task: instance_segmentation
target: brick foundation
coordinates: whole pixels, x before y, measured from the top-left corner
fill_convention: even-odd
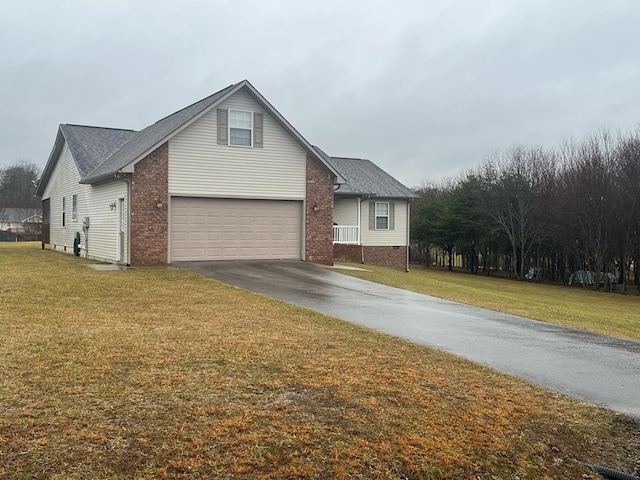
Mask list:
[[[308,262],[331,265],[333,264],[333,189],[334,179],[332,174],[317,160],[307,154],[306,165],[306,200],[305,223],[305,260]],[[314,211],[314,206],[317,206],[317,211]]]
[[[168,261],[168,209],[169,205],[168,186],[168,144],[165,143],[136,164],[131,181],[130,209],[131,215],[130,235],[131,241],[131,253],[130,264],[140,266],[159,266],[166,265]]]
[[[333,249],[335,260],[375,265],[407,271],[407,246],[394,247],[390,246],[371,246],[349,245],[334,245]]]

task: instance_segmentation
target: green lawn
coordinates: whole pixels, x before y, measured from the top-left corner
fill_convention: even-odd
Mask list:
[[[464,478],[581,478],[586,472],[574,460],[605,464],[628,472],[638,465],[639,425],[629,419],[561,396],[456,357],[174,269],[138,269],[100,272],[87,268],[83,259],[40,249],[38,244],[0,244],[0,477],[14,479],[81,479],[336,478],[341,479]]]
[[[405,272],[368,265],[347,264],[353,266],[363,267],[369,271],[340,270],[341,272],[367,280],[459,302],[557,324],[629,339],[640,340],[640,296],[588,290],[582,288],[526,282],[426,268],[412,265],[410,272]]]

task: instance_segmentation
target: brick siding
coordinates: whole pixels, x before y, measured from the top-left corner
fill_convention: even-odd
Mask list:
[[[334,182],[333,175],[317,160],[313,158],[307,152],[306,167],[306,200],[305,223],[305,260],[308,262],[331,265],[333,264],[333,187]],[[318,211],[314,211],[314,206],[318,206]]]
[[[407,267],[407,246],[401,246],[397,247],[389,246],[371,246],[349,245],[339,245],[334,245],[334,259],[338,261],[345,261],[375,265],[406,271]],[[364,256],[364,261],[361,260]]]
[[[168,204],[169,200],[168,191],[168,144],[165,143],[136,164],[134,173],[132,173],[130,206],[131,218],[130,232],[131,244],[131,253],[130,264],[140,266],[157,266],[166,265],[168,260]],[[158,207],[159,202],[163,205]]]

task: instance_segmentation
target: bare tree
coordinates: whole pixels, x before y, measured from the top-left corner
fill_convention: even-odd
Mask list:
[[[640,242],[638,237],[640,232],[640,128],[630,135],[620,136],[616,151],[615,188],[615,199],[613,211],[614,248],[616,253],[619,270],[618,275],[618,280],[623,286],[623,290],[627,289],[627,278],[631,271],[631,264],[635,261],[635,274],[634,283],[638,285],[638,260],[640,256]]]
[[[601,283],[600,272],[609,272],[613,254],[611,246],[614,237],[615,205],[615,144],[611,135],[605,130],[579,143],[566,144],[562,150],[563,167],[558,184],[559,189],[558,204],[561,209],[560,222],[563,234],[562,243],[579,261],[581,268],[594,272],[596,278],[594,283],[596,287]]]
[[[1,170],[0,171],[0,227],[6,227],[8,222],[22,222],[27,230],[32,229],[33,225],[24,221],[41,212],[41,205],[39,200],[34,196],[39,175],[39,169],[35,164],[27,160],[18,160],[13,164]]]
[[[500,157],[488,160],[481,171],[486,185],[486,209],[497,226],[498,231],[507,238],[510,244],[515,265],[514,272],[517,279],[523,279],[528,266],[529,258],[533,245],[539,240],[540,223],[539,218],[540,214],[538,206],[544,186],[554,169],[553,154],[538,147],[529,147],[517,146]]]

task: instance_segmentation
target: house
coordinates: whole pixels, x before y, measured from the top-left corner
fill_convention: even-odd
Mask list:
[[[97,259],[141,266],[167,265],[173,262],[242,259],[301,259],[312,263],[333,264],[335,222],[334,195],[339,205],[347,200],[374,198],[375,192],[360,192],[356,169],[351,169],[346,160],[329,157],[311,144],[245,79],[176,112],[139,131],[65,124],[60,125],[53,148],[35,193],[42,198],[44,222],[43,245]],[[398,202],[396,209],[384,214],[382,205],[378,207],[376,227],[369,234],[359,234],[363,247],[376,246],[406,252],[409,237],[389,234],[407,231],[408,215],[404,213],[410,190],[405,189],[405,197],[386,197]],[[378,180],[392,178],[368,162],[360,171],[376,170]],[[372,235],[381,234],[379,243],[371,243]],[[407,268],[405,259],[397,268]]]
[[[410,201],[418,195],[367,159],[331,157],[316,147],[328,163],[341,173],[346,182],[334,188],[334,220],[333,229],[334,259],[367,264],[368,263],[395,268],[408,269],[408,253],[410,217]]]
[[[36,240],[40,239],[42,223],[42,215],[38,214],[39,209],[29,208],[4,208],[0,209],[0,231],[2,234],[1,238],[12,241],[27,240]]]

